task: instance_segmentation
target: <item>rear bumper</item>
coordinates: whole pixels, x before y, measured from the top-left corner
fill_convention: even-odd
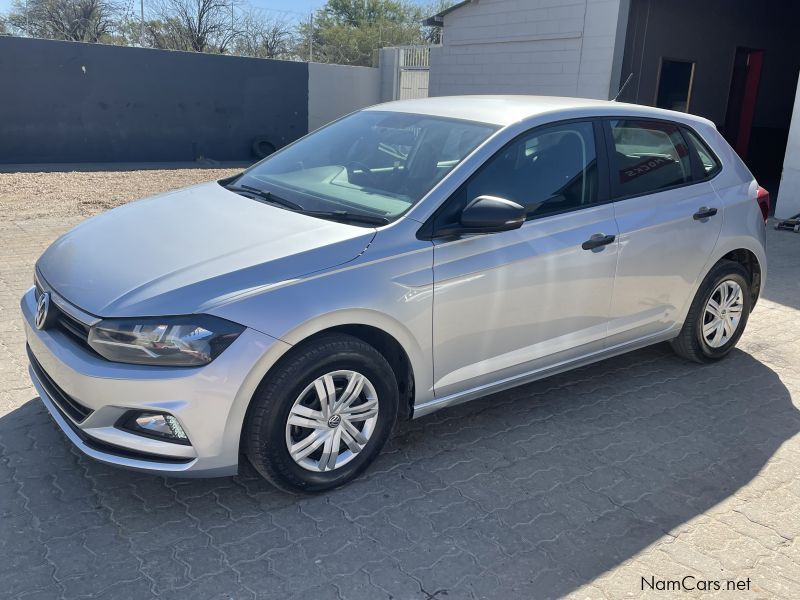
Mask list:
[[[249,328],[212,363],[200,368],[165,368],[113,363],[91,353],[59,330],[38,330],[35,326],[35,296],[32,288],[23,296],[21,304],[29,350],[31,379],[45,406],[68,439],[85,454],[107,464],[161,475],[205,477],[236,474],[239,457],[239,439],[247,406],[266,369],[264,360],[283,343]],[[116,426],[122,414],[135,409],[168,413],[177,417],[189,439],[188,446],[131,433]]]

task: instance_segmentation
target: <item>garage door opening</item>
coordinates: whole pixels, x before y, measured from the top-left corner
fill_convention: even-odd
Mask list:
[[[723,11],[718,2],[631,0],[620,77],[635,73],[621,100],[687,111],[710,119],[741,156],[760,183],[776,198],[785,156],[800,65],[800,37],[796,32],[796,25],[800,20],[800,3],[775,0],[728,0]]]

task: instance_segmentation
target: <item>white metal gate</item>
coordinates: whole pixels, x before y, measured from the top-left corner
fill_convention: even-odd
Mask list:
[[[429,76],[429,64],[430,46],[406,46],[398,48],[399,54],[398,68],[399,74],[398,99],[428,98]]]

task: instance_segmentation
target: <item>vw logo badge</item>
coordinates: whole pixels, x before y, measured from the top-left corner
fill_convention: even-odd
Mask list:
[[[36,328],[40,330],[44,328],[46,324],[50,305],[50,296],[49,292],[43,292],[38,299],[35,321]]]
[[[340,424],[341,420],[341,416],[339,415],[332,415],[328,420],[328,426],[331,428],[335,428]]]

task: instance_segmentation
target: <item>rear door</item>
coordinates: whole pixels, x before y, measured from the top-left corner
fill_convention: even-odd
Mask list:
[[[614,213],[619,233],[619,255],[610,313],[608,342],[610,346],[656,335],[678,324],[695,284],[711,254],[719,236],[723,219],[721,203],[709,181],[714,167],[703,169],[696,147],[697,139],[688,138],[677,124],[663,121],[630,118],[605,120],[605,130],[609,157]]]

